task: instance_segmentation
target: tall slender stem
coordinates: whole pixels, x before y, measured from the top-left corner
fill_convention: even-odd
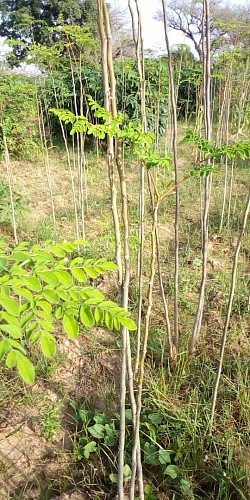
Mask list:
[[[248,216],[250,211],[250,190],[249,190],[247,203],[244,214],[242,226],[238,239],[235,251],[232,272],[231,286],[230,291],[228,304],[226,317],[222,336],[220,352],[220,357],[214,389],[212,403],[211,415],[210,426],[210,435],[212,432],[214,420],[216,404],[220,380],[222,371],[224,356],[225,347],[226,343],[229,324],[231,315],[235,289],[236,284],[237,270],[240,250],[242,242],[246,228]]]
[[[203,313],[204,308],[205,292],[207,273],[208,247],[209,233],[208,235],[209,223],[210,193],[211,193],[211,174],[205,178],[204,203],[202,237],[202,274],[197,309],[194,324],[192,337],[190,343],[190,352],[193,353],[198,339],[200,335]],[[211,139],[211,72],[210,23],[210,15],[209,0],[203,0],[203,22],[204,26],[203,33],[203,48],[204,58],[203,56],[204,86],[205,133],[205,137],[209,142]]]
[[[179,341],[179,310],[178,306],[179,284],[179,219],[180,213],[179,209],[180,201],[179,176],[178,169],[177,142],[177,117],[176,102],[174,80],[172,64],[170,44],[169,39],[167,25],[167,13],[165,0],[162,0],[163,16],[164,24],[165,38],[168,56],[168,64],[169,74],[172,120],[172,127],[173,131],[172,138],[172,143],[174,164],[175,180],[176,187],[175,196],[175,242],[174,259],[175,263],[174,278],[174,331],[175,335],[174,342],[175,349],[170,353],[171,359],[175,358],[178,351]]]
[[[6,136],[3,125],[2,127],[3,138],[4,148],[4,154],[5,162],[7,173],[8,182],[10,197],[11,211],[12,217],[13,231],[15,243],[18,244],[17,230],[15,213],[14,200],[12,186],[12,172],[11,168],[9,152],[7,140]]]

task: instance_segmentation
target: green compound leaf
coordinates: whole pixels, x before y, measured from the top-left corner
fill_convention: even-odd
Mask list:
[[[20,322],[18,318],[10,314],[5,311],[1,312],[1,319],[6,321],[8,324],[12,324],[18,327],[20,326]]]
[[[51,303],[50,303],[46,301],[41,300],[37,301],[37,307],[38,305],[41,309],[49,314],[51,314],[52,310],[52,308]]]
[[[96,271],[93,267],[89,266],[84,266],[84,269],[89,277],[95,279],[98,277],[100,273]]]
[[[8,341],[10,345],[11,346],[20,351],[25,355],[26,353],[25,349],[22,346],[20,342],[14,339],[10,338],[9,337]]]
[[[39,274],[39,276],[42,280],[50,285],[56,286],[59,285],[59,281],[57,276],[56,276],[55,272],[51,271],[41,271],[37,274]]]
[[[98,325],[102,325],[104,320],[104,311],[101,309],[97,307],[95,310],[94,315],[95,321]]]
[[[58,277],[59,282],[63,285],[69,286],[73,284],[72,276],[66,271],[57,271],[55,272],[57,279]]]
[[[13,349],[12,350],[8,352],[8,354],[6,358],[6,366],[10,369],[11,369],[16,365],[18,357],[18,351],[17,351]]]
[[[49,251],[57,257],[60,258],[64,258],[65,256],[65,251],[62,249],[58,247],[54,246],[50,246],[48,249]]]
[[[29,290],[39,292],[42,290],[42,286],[40,282],[36,277],[30,276],[25,276],[23,279],[23,285],[25,285]]]
[[[113,262],[105,262],[101,264],[102,268],[107,271],[113,271],[118,270],[118,265]]]
[[[53,290],[45,288],[44,287],[43,294],[44,298],[52,304],[57,304],[59,301],[59,297],[57,293]]]
[[[1,361],[5,354],[9,351],[10,347],[10,344],[8,339],[5,339],[0,342],[0,361]]]
[[[109,330],[113,331],[114,325],[113,318],[111,314],[110,315],[109,311],[106,311],[105,316],[105,322],[106,326]]]
[[[13,286],[13,291],[14,291],[16,295],[23,297],[29,301],[30,303],[33,299],[33,296],[30,290],[27,289],[22,287],[17,287]]]

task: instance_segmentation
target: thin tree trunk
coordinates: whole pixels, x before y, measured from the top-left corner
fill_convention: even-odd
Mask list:
[[[42,105],[37,96],[37,106],[38,124],[41,141],[42,147],[43,162],[45,167],[46,174],[51,202],[51,206],[53,222],[54,228],[56,224],[55,211],[55,210],[53,194],[52,185],[50,165],[46,136],[44,123]]]
[[[174,362],[178,352],[179,340],[179,310],[178,306],[179,284],[179,207],[180,201],[179,178],[178,168],[177,145],[177,119],[176,104],[174,80],[171,56],[171,52],[168,33],[167,22],[167,13],[165,0],[162,0],[163,16],[165,36],[168,58],[168,63],[170,87],[171,106],[172,116],[172,126],[173,134],[172,143],[174,163],[175,179],[176,188],[175,197],[175,242],[174,259],[175,263],[174,278],[174,331],[175,335],[174,342],[175,350],[172,352],[171,361]]]
[[[15,243],[17,245],[18,243],[17,230],[15,214],[14,200],[13,196],[12,183],[12,171],[10,161],[8,146],[7,140],[4,129],[4,126],[2,126],[2,130],[4,147],[4,152],[5,162],[7,174],[9,191],[10,197],[11,211],[12,217],[13,231]]]
[[[229,126],[230,112],[232,92],[232,75],[233,65],[231,61],[230,70],[226,81],[224,94],[223,99],[223,104],[222,108],[226,107],[225,106],[225,102],[227,103],[225,115],[225,135],[224,140],[227,145],[229,138]],[[223,226],[224,218],[226,203],[227,192],[228,174],[228,159],[226,156],[225,163],[225,175],[224,182],[223,197],[221,214],[221,218],[219,228],[219,232],[221,232]],[[223,117],[222,112],[219,121],[219,123],[223,124]],[[217,137],[217,141],[216,145],[221,144],[221,138]]]
[[[237,131],[237,138],[241,129],[242,121],[243,120],[244,122],[244,107],[245,101],[247,97],[247,91],[249,87],[249,79],[248,75],[249,71],[249,61],[250,61],[249,57],[248,57],[246,62],[244,75],[243,80],[243,86],[239,104],[238,120]]]
[[[157,253],[156,246],[156,232],[158,216],[159,200],[157,199],[154,209],[151,236],[151,252],[150,275],[147,297],[148,304],[145,322],[145,328],[143,344],[139,367],[139,377],[137,397],[137,404],[136,423],[134,431],[134,439],[132,455],[132,473],[130,491],[130,500],[134,500],[134,493],[136,473],[136,468],[135,466],[137,454],[140,447],[140,421],[142,406],[142,395],[145,366],[145,362],[147,351],[151,313],[153,304],[153,290],[156,268],[156,257]],[[140,493],[140,499],[144,499],[144,492],[143,489]]]
[[[76,134],[77,140],[77,152],[78,174],[78,184],[79,202],[81,217],[81,228],[82,238],[85,239],[85,217],[84,204],[83,181],[83,165],[84,147],[83,132],[78,133]],[[70,63],[72,84],[73,86],[73,94],[74,102],[75,114],[78,118],[79,115],[77,103],[77,95],[75,79],[74,70],[74,66],[73,64],[75,59],[73,54],[71,54],[71,48],[70,41],[68,38],[68,51]],[[80,70],[79,79],[81,88],[80,91],[80,114],[84,115],[83,114],[82,90],[81,77],[81,68]],[[81,64],[81,58],[80,60],[80,66]]]
[[[75,216],[75,221],[76,235],[77,241],[80,237],[79,232],[79,223],[77,207],[77,203],[75,186],[74,177],[71,164],[70,154],[68,146],[67,137],[65,131],[64,126],[61,120],[59,118],[59,121],[65,146],[70,177],[72,193],[74,210]],[[51,75],[54,93],[55,100],[57,109],[59,109],[59,105],[56,90],[54,78],[51,71]]]
[[[170,356],[170,360],[173,358],[174,346],[172,337],[171,332],[171,326],[169,316],[169,311],[167,301],[165,295],[161,266],[160,243],[159,235],[158,226],[156,226],[156,239],[157,257],[158,275],[160,290],[162,298],[164,309],[166,324],[166,331],[167,337]],[[150,182],[150,178],[148,176],[152,210],[154,210],[154,196],[152,183]],[[162,358],[163,360],[163,353]]]
[[[114,227],[116,246],[116,260],[118,267],[118,282],[120,287],[122,283],[122,274],[123,276],[122,268],[121,245],[120,225],[117,204],[117,191],[115,183],[114,166],[114,139],[111,137],[107,137],[107,147],[108,169],[108,173],[111,197],[111,204]],[[102,74],[103,78],[104,100],[104,106],[107,111],[110,111],[110,90],[109,83],[108,60],[107,62],[108,54],[108,43],[107,34],[105,33],[104,24],[103,0],[98,0],[98,22],[102,51]]]
[[[114,165],[116,164],[119,176],[121,195],[123,227],[124,245],[124,276],[123,271],[121,252],[121,243],[116,249],[120,251],[117,255],[119,271],[119,283],[121,291],[121,304],[124,309],[128,310],[128,299],[130,276],[130,259],[129,236],[128,206],[126,182],[124,168],[124,159],[122,153],[122,143],[116,138],[114,143],[114,138],[108,138],[109,157],[109,169],[111,184],[111,192],[114,193]],[[126,378],[127,370],[128,372],[130,397],[133,413],[135,413],[135,399],[133,396],[133,381],[130,342],[129,330],[123,326],[121,330],[122,342],[121,368],[120,377],[120,433],[119,446],[118,469],[118,496],[120,500],[124,500],[124,470],[125,430]],[[100,37],[101,35],[103,62],[102,60],[105,100],[106,109],[111,110],[113,119],[117,118],[116,89],[116,83],[113,66],[112,39],[108,9],[104,0],[98,0],[98,14]],[[116,206],[115,220],[116,224],[119,223],[117,208]],[[120,226],[118,226],[116,235],[118,235],[120,244]]]
[[[144,247],[144,224],[145,202],[145,169],[143,161],[140,166],[140,180],[139,203],[139,222],[138,231],[139,247],[137,259],[138,296],[137,340],[137,344],[135,366],[135,374],[138,372],[140,359],[141,345],[142,308],[143,294],[143,269]],[[143,133],[147,133],[146,100],[145,75],[144,45],[143,44],[141,16],[139,6],[137,0],[135,2],[136,16],[130,0],[128,0],[128,4],[131,16],[133,37],[135,45],[137,65],[140,81],[141,120]],[[137,472],[140,499],[144,499],[144,491],[143,476],[141,460],[140,436],[138,429],[138,417],[140,427],[140,415],[137,414],[137,405],[135,405],[136,413],[133,420],[134,430],[134,445],[132,455],[132,476],[130,486],[130,500],[134,500],[135,482]]]
[[[193,353],[200,334],[203,314],[204,307],[205,291],[207,272],[208,248],[209,211],[210,205],[211,178],[211,174],[206,177],[205,182],[204,205],[203,219],[202,258],[202,275],[197,309],[194,323],[193,332],[190,344],[190,352]],[[211,75],[210,44],[210,15],[209,0],[203,0],[204,18],[204,31],[203,35],[204,57],[204,97],[205,119],[205,137],[209,142],[211,139],[211,101],[210,97],[211,89]]]
[[[143,289],[143,267],[144,245],[144,224],[145,202],[145,168],[143,163],[141,163],[140,170],[140,180],[139,203],[139,218],[138,237],[139,241],[138,262],[138,296],[138,308],[137,331],[137,347],[135,365],[135,374],[138,372],[139,366],[141,342],[141,319],[142,311]],[[146,95],[145,82],[145,71],[144,50],[142,34],[142,28],[140,10],[136,0],[135,4],[137,16],[137,24],[135,13],[130,0],[128,0],[128,4],[131,16],[133,37],[135,45],[136,53],[137,65],[140,81],[141,116],[142,129],[145,134],[147,131],[146,102],[145,93]]]
[[[234,177],[234,173],[235,161],[233,158],[231,165],[231,170],[230,179],[229,190],[228,205],[227,222],[227,226],[229,230],[230,222],[231,211],[232,199],[233,191]]]
[[[244,113],[243,113],[245,101],[247,97],[247,91],[249,83],[248,82],[249,59],[250,58],[247,58],[245,70],[243,80],[243,87],[240,99],[239,106],[238,117],[238,121],[236,135],[236,139],[238,139],[240,131],[241,131],[242,119],[244,119]],[[230,222],[231,210],[233,190],[234,178],[234,174],[235,160],[232,160],[230,180],[229,195],[228,205],[227,222],[227,226],[229,230]]]
[[[242,226],[240,233],[235,251],[232,272],[231,286],[230,291],[228,304],[226,318],[224,326],[222,338],[221,342],[220,357],[216,380],[215,383],[212,402],[211,418],[210,423],[210,435],[212,432],[216,405],[219,386],[223,364],[225,347],[226,343],[230,319],[231,315],[237,276],[237,270],[240,250],[247,224],[247,221],[250,209],[250,189],[249,191],[248,198],[244,214]]]

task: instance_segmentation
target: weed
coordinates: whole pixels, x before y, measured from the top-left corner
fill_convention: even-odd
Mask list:
[[[60,228],[59,227],[55,227],[51,219],[49,218],[39,222],[35,228],[33,238],[32,238],[35,244],[36,243],[45,242],[47,240],[58,241],[62,240],[62,233]]]
[[[52,442],[56,439],[60,431],[62,423],[61,424],[60,409],[57,407],[59,406],[55,406],[51,409],[50,409],[43,415],[42,420],[42,425],[43,433],[47,441]]]
[[[0,461],[0,474],[6,473],[5,472],[7,467],[5,462],[1,460]]]

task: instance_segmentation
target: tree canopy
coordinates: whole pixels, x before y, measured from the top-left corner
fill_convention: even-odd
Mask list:
[[[34,42],[39,43],[53,44],[54,40],[49,28],[57,26],[63,20],[64,24],[76,24],[80,26],[88,25],[93,33],[97,34],[96,9],[96,2],[89,0],[54,0],[50,1],[46,0],[0,0],[1,19],[0,24],[0,36],[5,37],[12,42],[14,62],[23,60],[27,52],[28,46]]]

